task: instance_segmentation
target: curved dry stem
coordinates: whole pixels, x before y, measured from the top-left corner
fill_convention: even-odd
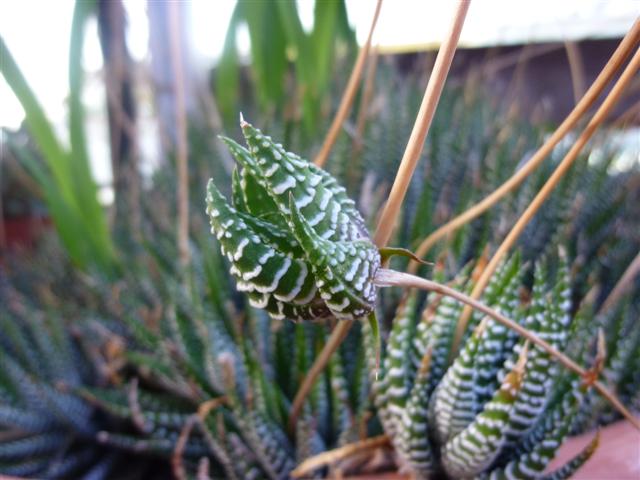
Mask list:
[[[640,50],[637,50],[611,91],[577,140],[556,168],[550,177],[520,217],[492,257],[472,290],[471,297],[478,300],[503,257],[514,244],[528,224],[551,193],[573,164],[582,149],[591,138],[616,104],[624,91],[640,67]],[[471,309],[468,305],[463,311],[457,325],[451,351],[454,355],[465,331],[471,314]]]
[[[534,333],[498,312],[475,299],[465,294],[444,285],[406,273],[384,269],[380,269],[376,276],[376,284],[380,286],[396,286],[408,288],[416,288],[437,293],[451,297],[465,304],[470,308],[475,309],[487,315],[542,349],[564,366],[586,380],[626,418],[640,431],[640,420],[634,417],[616,396],[601,382],[592,380],[593,375],[591,371],[583,368],[568,356],[558,350]]]
[[[309,370],[295,396],[290,412],[288,426],[289,431],[292,435],[295,431],[296,422],[303,405],[306,397],[313,387],[317,378],[322,372],[332,356],[347,335],[350,328],[354,321],[352,320],[344,320],[339,322],[333,330],[327,342]]]
[[[600,308],[600,312],[605,312],[611,308],[624,294],[629,287],[634,278],[640,273],[640,250],[636,256],[629,265]]]
[[[183,464],[182,459],[190,435],[194,427],[200,422],[204,422],[210,411],[228,402],[227,397],[219,397],[207,401],[201,404],[196,413],[188,417],[181,431],[175,446],[171,459],[172,470],[175,477],[179,480],[185,480],[189,478]]]
[[[373,34],[381,10],[382,0],[378,0],[367,39],[360,51],[339,106],[338,110],[323,144],[320,151],[313,162],[318,166],[323,167],[327,160],[329,154],[338,136],[342,125],[348,114],[354,99],[364,66],[367,57],[370,49]]]
[[[184,269],[188,266],[190,257],[189,250],[189,205],[188,164],[187,121],[186,116],[183,63],[181,41],[181,15],[179,2],[169,2],[169,19],[170,53],[174,79],[174,93],[177,137],[176,144],[176,157],[178,180],[177,191],[178,205],[178,217],[177,240],[180,264]]]
[[[633,104],[626,110],[618,116],[618,117],[613,123],[611,127],[616,129],[621,128],[626,128],[628,123],[632,122],[635,118],[640,118],[640,100]]]
[[[299,465],[296,469],[291,472],[292,477],[299,478],[310,474],[318,468],[329,465],[363,451],[383,447],[390,445],[390,438],[386,435],[381,435],[345,445],[336,449],[324,452],[307,459]]]
[[[143,410],[139,402],[138,385],[138,378],[134,377],[129,383],[127,391],[127,398],[133,423],[138,430],[143,433],[149,433],[149,427],[144,416]]]
[[[450,68],[470,3],[470,0],[460,0],[447,36],[438,52],[433,71],[429,79],[423,99],[412,131],[388,199],[382,212],[374,238],[374,243],[380,247],[387,244],[394,229],[397,217],[419,158],[438,103]]]
[[[538,150],[525,165],[497,189],[481,201],[437,229],[424,239],[415,252],[418,257],[424,258],[434,245],[448,235],[485,212],[518,186],[541,164],[559,142],[577,123],[593,104],[613,77],[640,42],[640,20],[637,20],[622,41],[599,75],[584,96],[567,117],[543,145]],[[415,262],[411,262],[408,269],[409,273],[415,273],[420,265]]]

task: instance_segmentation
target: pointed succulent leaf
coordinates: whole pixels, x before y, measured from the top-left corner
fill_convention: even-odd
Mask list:
[[[237,167],[233,169],[232,176],[232,203],[234,207],[240,212],[249,213],[248,206],[244,196],[244,191],[241,182],[239,171]]]
[[[376,288],[373,281],[376,273],[380,266],[380,256],[375,246],[368,240],[342,241],[332,241],[326,240],[316,233],[302,214],[291,196],[290,201],[291,222],[290,226],[296,238],[302,247],[311,266],[321,298],[334,316],[339,319],[352,319],[366,316],[373,311],[376,299]]]
[[[417,292],[413,291],[409,293],[398,306],[387,342],[384,364],[384,398],[385,406],[390,416],[389,421],[385,426],[385,430],[391,435],[401,430],[401,424],[402,413],[410,390],[414,372],[410,371],[411,364],[409,356],[411,352],[411,343],[413,339],[413,331],[415,327],[415,320],[417,297]]]
[[[516,398],[522,382],[522,373],[523,365],[516,366],[506,377],[490,402],[486,404],[483,410],[474,420],[471,424],[445,444],[442,454],[443,465],[448,474],[455,478],[463,478],[481,474],[498,457],[506,439],[505,428],[509,419],[509,413]],[[522,361],[527,358],[523,356]]]
[[[255,455],[261,467],[267,474],[269,478],[278,479],[288,478],[290,472],[295,466],[293,455],[293,450],[285,433],[276,425],[256,411],[252,411],[238,418],[239,423],[243,435],[246,439],[251,450]]]
[[[429,385],[429,395],[433,391],[445,373],[447,368],[456,324],[463,308],[462,304],[449,297],[442,297],[438,302],[433,316],[425,320],[423,319],[418,326],[415,342],[416,364],[428,348],[432,348],[432,358],[430,366]],[[460,286],[463,278],[459,278],[455,285]]]
[[[417,474],[419,478],[427,478],[437,470],[437,465],[430,439],[429,430],[429,386],[428,377],[429,365],[431,358],[430,352],[427,352],[423,363],[417,374],[408,399],[402,413],[402,427],[394,442],[395,446],[400,458],[401,464]]]
[[[564,480],[570,478],[588,461],[598,448],[600,437],[599,432],[597,432],[593,439],[576,455],[561,467],[542,477],[543,480]]]
[[[530,451],[522,454],[517,458],[508,463],[503,469],[495,469],[489,477],[493,479],[535,479],[540,478],[549,463],[554,457],[565,438],[569,433],[574,420],[579,409],[580,402],[583,396],[580,392],[568,392],[563,399],[561,408],[551,421],[546,422],[544,428],[545,432]],[[578,455],[575,465],[571,460],[567,466],[569,471],[571,469],[569,464],[577,468],[582,455]],[[582,460],[587,461],[588,456]]]
[[[376,295],[373,278],[380,265],[380,256],[369,238],[360,215],[344,191],[331,176],[294,154],[288,152],[243,120],[241,124],[248,146],[248,150],[229,140],[225,141],[242,169],[234,174],[232,181],[234,206],[230,205],[210,180],[207,190],[207,211],[210,217],[213,232],[220,242],[220,248],[231,264],[231,274],[236,278],[238,290],[247,292],[251,305],[265,310],[271,317],[307,320],[333,315],[339,319],[352,319],[366,316],[373,311]]]
[[[247,149],[243,147],[231,139],[225,137],[221,137],[224,142],[241,168],[236,168],[232,184],[233,198],[234,205],[237,209],[245,212],[254,217],[267,219],[272,223],[276,224],[282,227],[285,225],[286,218],[282,215],[273,199],[270,196],[264,185],[256,180],[256,175],[260,174],[255,161]]]
[[[329,362],[330,388],[329,392],[331,399],[332,427],[337,437],[350,428],[353,421],[353,414],[351,406],[349,402],[349,386],[346,379],[343,365],[339,353],[332,356]]]
[[[486,322],[483,322],[466,342],[464,348],[454,361],[439,384],[431,400],[431,409],[433,413],[433,424],[436,436],[443,445],[469,425],[474,418],[477,410],[476,403],[476,393],[474,387],[474,362],[478,354],[479,347],[486,334]]]
[[[230,478],[236,479],[257,480],[263,477],[263,473],[255,456],[255,455],[235,432],[229,432],[225,439],[227,444],[225,450],[228,461],[228,465],[227,470],[232,471]]]
[[[252,307],[265,309],[273,318],[310,319],[328,315],[328,309],[317,298],[317,289],[309,264],[302,259],[292,257],[293,249],[288,252],[276,249],[283,244],[276,244],[272,235],[280,237],[280,233],[273,226],[271,238],[264,232],[255,227],[256,223],[253,218],[241,214],[234,208],[229,205],[211,180],[208,186],[208,211],[213,229],[220,242],[220,247],[231,263],[230,273],[236,278],[238,290],[247,292]]]
[[[560,368],[547,352],[534,345],[530,350],[521,389],[510,413],[507,445],[514,444],[523,435],[532,428],[544,410],[550,398],[551,386]],[[534,276],[531,304],[524,322],[526,326],[544,340],[562,351],[566,346],[567,338],[566,329],[568,328],[570,303],[566,300],[568,296],[567,269],[566,262],[561,262],[557,275],[557,281],[551,292],[546,295],[546,271],[541,265],[537,265]],[[517,360],[522,344],[515,347],[513,356],[505,365],[509,369]]]
[[[242,121],[241,125],[249,150],[252,161],[243,165],[265,189],[276,204],[280,212],[286,216],[290,213],[289,196],[291,195],[295,204],[317,234],[328,240],[354,240],[368,237],[364,222],[353,202],[346,195],[344,188],[338,186],[336,180],[327,173],[295,154],[284,150],[282,146],[273,142],[270,137],[266,136],[247,122]]]
[[[473,381],[478,410],[488,401],[499,384],[499,373],[506,359],[511,356],[511,351],[518,338],[513,331],[492,319],[488,319],[486,330],[478,347],[478,352],[474,359],[473,372]],[[509,262],[516,267],[502,288],[500,296],[493,305],[498,312],[511,318],[516,321],[520,322],[520,307],[519,290],[521,286],[521,275],[518,268],[519,264],[518,257]]]
[[[387,344],[386,368],[389,390],[387,391],[388,401],[402,408],[408,394],[411,388],[416,371],[410,357],[412,342],[414,336],[417,320],[417,310],[418,295],[416,290],[409,292],[397,309]]]

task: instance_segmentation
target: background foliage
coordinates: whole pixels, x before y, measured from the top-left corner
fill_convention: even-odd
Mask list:
[[[366,328],[354,328],[308,397],[294,433],[287,431],[288,412],[302,379],[328,337],[332,323],[275,322],[249,304],[230,279],[227,262],[209,231],[204,209],[204,188],[211,175],[219,186],[232,184],[224,153],[209,141],[210,127],[193,119],[189,132],[191,267],[185,271],[178,265],[175,241],[175,164],[170,157],[141,195],[142,226],[140,239],[125,226],[109,229],[108,214],[98,202],[86,152],[79,61],[85,21],[95,6],[78,1],[71,39],[70,147],[63,148],[3,42],[2,72],[25,108],[30,144],[8,142],[11,149],[38,182],[59,235],[46,238],[30,256],[8,257],[0,283],[0,473],[47,478],[206,478],[286,478],[297,464],[316,453],[384,432],[391,436],[398,464],[421,475],[503,477],[513,469],[541,471],[565,436],[618,418],[605,402],[533,348],[523,373],[513,372],[524,343],[495,324],[474,316],[459,356],[449,351],[459,305],[445,299],[387,289],[381,296],[379,307],[386,345],[378,381],[371,376],[373,356]],[[544,336],[588,367],[595,362],[597,327],[606,331],[607,353],[603,374],[629,407],[640,408],[640,331],[637,326],[640,284],[614,309],[601,313],[600,306],[640,247],[639,171],[612,169],[617,154],[600,139],[593,143],[524,233],[516,252],[496,276],[482,300]],[[352,60],[355,46],[342,2],[317,2],[313,31],[303,31],[293,2],[237,3],[221,61],[212,78],[226,133],[237,138],[236,112],[239,107],[287,148],[309,158],[321,140],[345,80],[331,65]],[[392,243],[412,249],[431,231],[493,190],[524,162],[549,129],[513,115],[511,107],[483,94],[481,85],[470,81],[445,91]],[[423,72],[400,73],[391,60],[382,58],[376,74],[374,97],[359,150],[351,137],[342,133],[327,166],[357,203],[370,227],[385,199],[418,108]],[[437,264],[420,272],[467,291],[474,282],[473,270],[500,241],[555,166],[567,147],[559,147],[543,166],[501,204],[439,244],[430,256]],[[252,43],[252,68],[239,68],[234,33],[242,21],[248,25]],[[478,428],[488,440],[468,459],[460,444]],[[511,416],[498,418],[501,436],[480,428],[506,403]],[[551,478],[566,478],[589,457],[589,448]],[[507,384],[530,395],[503,396],[499,386]],[[344,470],[366,471],[367,465],[344,465]],[[295,85],[293,98],[284,98],[290,81]],[[394,260],[394,269],[404,269],[403,260]]]

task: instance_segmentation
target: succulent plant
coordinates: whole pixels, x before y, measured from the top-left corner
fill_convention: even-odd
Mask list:
[[[242,169],[234,172],[234,206],[229,205],[211,180],[208,185],[207,212],[211,220],[212,229],[231,265],[230,273],[236,277],[238,291],[247,291],[252,306],[266,310],[273,319],[311,320],[333,316],[339,319],[353,319],[367,316],[375,308],[376,292],[373,279],[380,265],[380,255],[370,240],[364,222],[353,201],[349,199],[333,177],[294,154],[288,152],[243,120],[241,124],[249,149],[245,149],[229,139],[224,139]]]
[[[474,313],[458,352],[452,350],[454,327],[463,305],[440,295],[378,288],[374,285],[382,256],[369,239],[367,228],[385,194],[384,181],[400,153],[382,132],[392,117],[411,119],[415,96],[403,82],[402,101],[370,123],[361,164],[352,173],[347,154],[333,158],[328,167],[345,175],[334,177],[290,153],[247,124],[242,124],[249,148],[225,139],[240,168],[227,178],[217,158],[213,167],[217,185],[207,187],[209,220],[218,239],[202,235],[206,218],[195,214],[191,270],[185,273],[178,265],[173,233],[162,217],[171,215],[174,192],[158,181],[145,198],[145,242],[134,251],[123,250],[123,270],[118,282],[97,272],[74,273],[58,245],[43,248],[32,263],[10,264],[0,292],[0,355],[9,369],[0,375],[0,449],[0,472],[49,478],[141,476],[191,478],[287,478],[295,466],[311,456],[381,432],[390,436],[399,465],[415,474],[504,478],[539,474],[567,435],[616,418],[617,414],[576,376],[553,363],[546,352],[526,342],[494,321]],[[481,300],[563,350],[584,366],[596,363],[597,325],[606,328],[608,353],[602,374],[629,406],[638,406],[637,362],[640,340],[633,323],[638,306],[633,296],[611,312],[599,313],[600,305],[632,257],[637,244],[637,203],[604,190],[630,189],[638,172],[613,173],[603,164],[583,161],[518,246],[518,251],[498,271]],[[515,122],[505,144],[494,146],[497,112],[480,100],[470,103],[454,90],[444,99],[424,165],[411,186],[394,243],[411,247],[452,213],[463,210],[500,183],[519,157],[543,135],[541,130]],[[462,292],[470,291],[485,248],[492,248],[544,178],[544,168],[507,202],[437,246],[432,277]],[[376,368],[376,344],[368,324],[356,324],[305,400],[294,433],[287,430],[291,404],[315,356],[327,341],[333,317],[351,319],[372,312],[380,319],[384,350]],[[565,478],[586,462],[596,445],[596,440],[550,478]],[[194,160],[193,175],[203,179],[211,161],[207,151]],[[353,199],[361,194],[360,213],[339,182],[375,175],[361,184],[345,182]],[[193,211],[202,212],[201,198],[193,197]],[[557,253],[560,244],[568,244],[567,255]],[[282,317],[310,322],[270,321]],[[402,270],[402,257],[392,265]],[[402,122],[392,125],[401,134]]]
[[[410,296],[398,309],[389,337],[381,376],[374,388],[376,400],[385,429],[391,436],[402,466],[420,478],[443,473],[452,478],[538,478],[574,425],[587,391],[575,375],[562,371],[548,353],[530,345],[491,319],[476,317],[473,328],[460,352],[448,368],[444,368],[451,357],[451,341],[456,323],[451,321],[461,309],[445,299],[436,298],[427,302],[422,315]],[[487,290],[485,300],[500,311],[508,312],[522,324],[560,349],[568,348],[570,331],[578,328],[572,323],[569,276],[566,260],[562,256],[556,275],[550,279],[542,265],[537,266],[530,300],[522,304],[520,290],[523,284],[521,260],[516,255],[503,265]],[[567,478],[589,458],[595,446],[592,444],[551,477]],[[472,281],[464,271],[454,281],[468,289]]]

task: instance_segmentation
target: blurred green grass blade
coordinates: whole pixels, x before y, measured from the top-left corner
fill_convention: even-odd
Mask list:
[[[82,65],[82,59],[84,39],[84,30],[87,18],[94,10],[95,2],[90,0],[76,1],[73,16],[69,52],[69,106],[70,110],[69,115],[70,139],[71,147],[75,160],[72,164],[77,165],[77,169],[85,178],[89,173],[88,168],[88,157],[84,124],[84,110],[81,98],[84,80]]]
[[[264,107],[276,105],[282,99],[284,91],[284,77],[287,66],[285,34],[277,13],[275,0],[265,0],[258,2],[253,2],[249,0],[241,0],[243,16],[249,27],[252,61],[257,85],[260,95],[260,100]]]
[[[356,47],[357,45],[355,31],[349,23],[345,0],[336,0],[337,5],[336,8],[336,37],[343,41],[350,47]]]
[[[47,161],[50,169],[60,187],[60,193],[70,200],[71,197],[70,175],[68,173],[69,160],[68,155],[54,134],[53,128],[14,59],[7,47],[2,37],[0,37],[0,71],[25,110],[26,122],[30,131]]]
[[[35,162],[26,161],[41,186],[58,232],[73,261],[80,266],[96,265],[106,271],[111,271],[114,265],[115,255],[107,225],[106,216],[97,199],[97,188],[90,171],[84,128],[84,108],[81,101],[83,78],[81,62],[85,23],[94,6],[93,2],[77,1],[72,26],[69,67],[70,81],[70,135],[72,150],[68,151],[62,146],[55,134],[52,126],[2,38],[0,38],[0,68],[4,77],[25,110],[26,122],[46,162],[47,168],[37,168]]]
[[[71,178],[69,170],[69,156],[57,139],[50,123],[2,38],[0,36],[0,68],[5,79],[17,97],[25,111],[27,125],[47,162],[48,169],[42,168],[34,159],[28,158],[21,149],[16,149],[16,154],[34,176],[41,186],[48,207],[62,241],[75,263],[81,266],[86,266],[87,258],[73,236],[72,219],[78,219],[72,207],[73,194],[70,182]]]
[[[46,204],[59,236],[69,255],[78,265],[85,266],[89,260],[89,254],[86,250],[86,243],[74,231],[74,226],[80,221],[77,213],[65,200],[59,191],[59,187],[50,174],[31,154],[28,150],[17,148],[12,148],[14,155],[39,184]]]
[[[281,24],[287,40],[287,50],[293,53],[298,85],[302,93],[302,111],[305,128],[310,132],[314,131],[320,108],[318,97],[318,92],[314,51],[312,40],[304,31],[298,13],[296,3],[286,0],[275,0]]]
[[[276,0],[275,4],[277,9],[278,18],[286,38],[287,47],[293,54],[293,58],[295,62],[296,72],[300,81],[304,82],[306,89],[315,82],[313,64],[312,47],[309,41],[310,40],[304,30],[298,14],[296,3],[288,0]]]
[[[82,66],[82,57],[85,35],[86,20],[95,12],[96,1],[78,0],[75,5],[70,39],[69,60],[70,111],[69,120],[70,136],[72,153],[71,158],[71,167],[73,174],[76,200],[88,238],[92,242],[98,263],[104,268],[108,268],[113,261],[114,253],[109,234],[105,213],[98,201],[97,192],[97,187],[91,173],[87,149],[85,127],[85,111],[82,101],[82,96],[84,81],[84,74]]]
[[[314,48],[313,57],[315,60],[315,73],[317,94],[321,96],[325,91],[330,81],[333,61],[335,51],[334,47],[337,27],[339,1],[316,1],[314,11],[314,25],[311,37],[311,43]]]

